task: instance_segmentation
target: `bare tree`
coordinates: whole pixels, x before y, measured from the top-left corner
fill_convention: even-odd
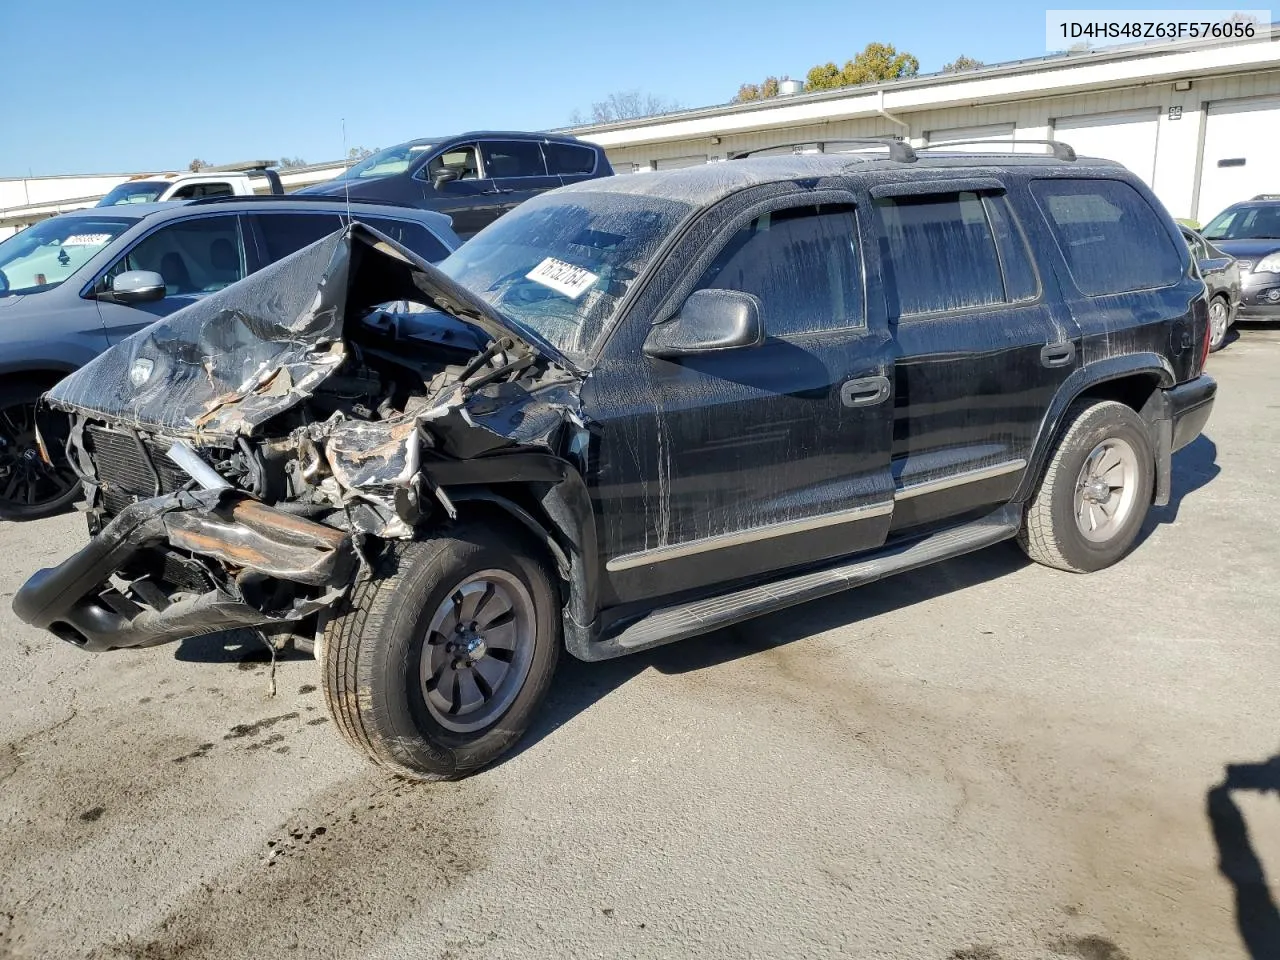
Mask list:
[[[348,149],[347,159],[353,162],[357,162],[366,158],[372,155],[376,152],[376,148],[372,150],[359,146],[355,146]]]
[[[197,172],[206,167],[211,166],[208,162],[198,158],[192,160],[187,168],[192,172]]]
[[[607,123],[650,116],[674,111],[680,108],[679,103],[652,94],[644,93],[637,89],[611,93],[603,100],[592,103],[589,116],[576,109],[571,116],[571,123],[580,125],[587,123]]]
[[[953,73],[976,69],[985,65],[982,62],[962,54],[955,60],[942,66],[942,73]]]
[[[299,156],[291,157],[281,157],[278,165],[284,169],[302,167],[307,165],[307,161]]]

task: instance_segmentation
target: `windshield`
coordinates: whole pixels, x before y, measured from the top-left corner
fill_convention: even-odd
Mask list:
[[[133,203],[156,202],[170,185],[164,181],[134,181],[118,185],[113,189],[98,203],[99,207]]]
[[[597,191],[546,193],[521,205],[470,240],[439,265],[439,269],[572,359],[587,354],[632,283],[647,266],[662,242],[691,212],[689,204],[658,197]]]
[[[137,221],[121,218],[73,216],[55,218],[41,222],[0,243],[0,296],[35,293],[54,288],[71,276],[92,257]]]
[[[403,172],[415,161],[434,145],[423,143],[421,144],[403,144],[388,148],[375,153],[355,164],[335,179],[356,179],[382,177]]]
[[[1280,239],[1280,203],[1272,204],[1240,205],[1228,209],[1217,216],[1201,231],[1202,235],[1210,240],[1267,239]]]

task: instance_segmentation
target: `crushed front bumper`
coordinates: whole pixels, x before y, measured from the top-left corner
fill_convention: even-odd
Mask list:
[[[347,533],[267,506],[239,492],[225,489],[172,494],[134,503],[123,509],[90,543],[56,567],[39,570],[16,593],[11,606],[19,618],[92,652],[156,644],[234,628],[301,619],[333,603],[344,591],[355,565],[355,554]],[[162,606],[140,604],[111,585],[110,580],[144,550],[174,549],[218,561],[227,574],[226,582],[205,593],[180,595]],[[303,588],[284,604],[272,586],[282,581]]]

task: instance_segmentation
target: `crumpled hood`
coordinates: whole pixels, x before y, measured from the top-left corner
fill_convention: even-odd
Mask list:
[[[536,355],[540,352],[491,306],[394,241],[361,223],[354,223],[288,257],[133,334],[60,382],[48,396],[58,408],[168,432],[229,437],[252,434],[258,426],[304,399],[343,362],[348,349],[342,338],[345,321],[379,304],[399,300],[421,301],[478,327],[495,340],[506,336],[518,351]]]

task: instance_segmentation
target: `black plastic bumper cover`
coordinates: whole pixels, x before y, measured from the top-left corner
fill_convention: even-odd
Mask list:
[[[314,611],[306,603],[285,611],[263,609],[221,589],[179,600],[160,610],[135,605],[116,594],[116,604],[103,602],[103,585],[140,551],[167,543],[222,560],[252,572],[314,586],[333,586],[346,581],[355,561],[349,538],[343,532],[281,512],[228,491],[204,491],[163,496],[127,506],[87,545],[58,566],[37,571],[16,593],[11,607],[23,622],[45,629],[83,649],[94,652],[155,644],[235,628],[299,618]]]
[[[1205,374],[1195,379],[1165,390],[1172,427],[1172,437],[1171,452],[1175,452],[1193,441],[1202,431],[1209,418],[1216,394],[1217,382]]]

